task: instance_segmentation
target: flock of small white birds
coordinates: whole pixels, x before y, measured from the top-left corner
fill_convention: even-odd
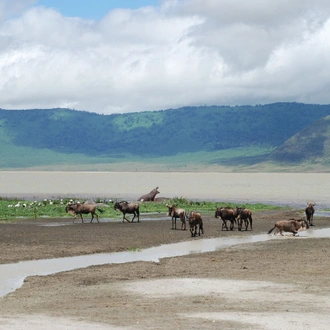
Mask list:
[[[29,203],[25,202],[19,201],[15,204],[10,204],[9,203],[8,208],[24,208],[28,207],[32,208],[37,206],[39,207],[49,205],[56,205],[54,204],[64,205],[64,203],[63,199],[57,200],[45,199],[42,201],[34,201]]]
[[[28,203],[25,201],[19,201],[15,204],[10,204],[9,203],[8,208],[24,208],[28,207],[32,208],[36,207],[40,207],[48,205],[63,205],[67,203],[62,199],[56,200],[49,199],[45,199],[42,201],[35,201]],[[80,201],[78,200],[69,199],[68,203],[72,204],[76,203],[80,203]],[[103,202],[102,203],[112,202],[111,198],[110,200],[103,200],[99,202]],[[86,201],[89,203],[94,203],[91,201]]]

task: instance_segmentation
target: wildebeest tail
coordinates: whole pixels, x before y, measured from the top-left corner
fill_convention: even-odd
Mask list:
[[[271,232],[277,227],[275,226],[267,232],[269,233],[267,234],[271,234]]]
[[[98,211],[102,213],[105,211],[99,208],[97,208]]]

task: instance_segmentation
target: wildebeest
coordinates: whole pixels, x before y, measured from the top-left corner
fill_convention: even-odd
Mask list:
[[[237,208],[225,207],[218,207],[220,208],[216,208],[215,214],[215,218],[219,218],[220,217],[223,221],[222,225],[222,229],[223,231],[225,227],[227,231],[228,229],[227,222],[229,219],[230,223],[230,230],[233,230],[234,228],[234,224],[238,215],[238,213]]]
[[[155,200],[155,196],[160,193],[158,190],[159,187],[157,187],[151,191],[147,194],[143,195],[144,196],[139,197],[138,201],[153,201]]]
[[[100,213],[104,212],[100,207],[100,206],[104,206],[108,207],[109,206],[103,203],[93,203],[87,202],[89,203],[68,203],[66,206],[66,213],[70,213],[74,215],[74,216],[73,223],[79,213],[80,216],[83,224],[84,222],[82,215],[82,214],[86,214],[91,213],[92,217],[90,222],[91,224],[95,216],[97,220],[97,222],[99,222],[99,218],[96,212],[97,209]]]
[[[168,217],[169,215],[172,219],[172,229],[176,229],[176,219],[179,218],[180,218],[181,222],[181,230],[186,230],[186,212],[184,209],[178,208],[172,205],[166,204],[166,205],[168,209]]]
[[[117,202],[114,204],[114,208],[117,212],[118,210],[121,211],[123,214],[123,222],[125,220],[129,222],[133,222],[133,221],[137,215],[138,220],[136,221],[139,222],[139,214],[140,216],[139,208],[139,204],[137,203],[130,203],[126,201],[120,201],[122,202]],[[126,213],[131,214],[133,214],[133,217],[131,221],[129,221],[126,217]]]
[[[307,221],[310,226],[314,226],[313,223],[313,215],[315,211],[314,207],[315,205],[315,203],[307,203],[308,206],[305,208],[305,212]]]
[[[270,233],[276,228],[280,233],[283,237],[283,231],[293,233],[293,237],[294,236],[300,231],[305,230],[309,228],[309,226],[306,220],[301,219],[299,220],[292,219],[290,220],[281,220],[276,222],[274,227],[268,231],[268,234],[272,234]],[[273,233],[276,234],[276,232]]]
[[[250,223],[250,228],[252,231],[252,214],[251,210],[244,208],[237,208],[237,212],[238,214],[237,218],[238,230],[240,231],[242,230],[243,222],[244,220],[245,226],[245,231],[247,231]]]
[[[194,237],[197,235],[197,226],[198,228],[198,234],[200,237],[200,233],[204,234],[203,223],[202,217],[200,213],[192,211],[191,211],[188,218],[188,222],[190,227],[191,236]]]

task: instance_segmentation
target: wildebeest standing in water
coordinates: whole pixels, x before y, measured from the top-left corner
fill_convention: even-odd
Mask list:
[[[90,222],[91,224],[95,216],[97,220],[97,222],[99,222],[99,218],[96,212],[97,209],[101,213],[105,212],[100,208],[100,206],[104,206],[108,207],[109,206],[103,203],[93,203],[87,202],[89,203],[68,203],[66,206],[66,213],[70,213],[74,215],[73,223],[78,215],[80,215],[83,224],[84,222],[82,215],[82,214],[86,214],[91,213],[92,217]]]
[[[292,219],[288,220],[281,220],[276,222],[274,227],[269,230],[268,233],[269,235],[276,228],[280,233],[283,237],[283,231],[293,233],[293,236],[296,236],[299,231],[301,231],[305,230],[309,228],[309,226],[306,220],[301,219],[299,220]],[[273,233],[276,234],[276,232]]]
[[[200,233],[204,234],[203,222],[201,214],[197,212],[191,211],[188,218],[188,222],[190,227],[191,236],[194,237],[197,235],[197,226],[198,228],[198,234],[200,237]]]
[[[172,205],[166,204],[166,205],[168,209],[168,217],[169,215],[172,219],[172,230],[175,229],[176,231],[176,219],[179,218],[180,218],[181,222],[181,230],[186,230],[186,212],[184,209],[178,208]]]
[[[121,211],[123,214],[123,223],[125,219],[128,222],[133,222],[133,221],[137,215],[138,220],[136,221],[139,222],[139,214],[140,216],[139,208],[139,204],[137,203],[130,203],[126,201],[122,201],[120,202],[116,202],[114,205],[114,209],[117,211]],[[131,221],[129,221],[126,217],[126,213],[131,214],[133,214],[133,217]]]
[[[313,221],[313,215],[315,211],[315,208],[314,210],[315,203],[307,203],[308,206],[305,208],[305,212],[307,221],[310,226],[314,226]]]
[[[159,187],[154,188],[151,192],[140,197],[139,197],[138,201],[153,201],[155,200],[155,196],[160,193],[158,190]]]

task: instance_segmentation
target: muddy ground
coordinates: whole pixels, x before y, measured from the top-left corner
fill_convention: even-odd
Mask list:
[[[137,262],[92,267],[45,276],[28,277],[21,288],[0,299],[0,325],[10,329],[32,328],[37,329],[247,329],[327,329],[329,323],[330,263],[330,238],[309,238],[286,235],[266,242],[243,244],[208,253],[162,259],[158,262]],[[212,214],[204,215],[205,234],[201,237],[191,238],[189,231],[171,230],[171,220],[147,220],[145,214],[140,223],[105,222],[90,224],[72,223],[72,218],[24,220],[0,223],[0,263],[12,263],[24,260],[51,258],[106,252],[133,250],[177,242],[207,238],[265,234],[279,219],[302,218],[302,210],[254,213],[253,231],[242,232],[221,230],[221,223]],[[314,229],[330,227],[330,218],[316,216]],[[164,217],[163,213],[152,217]]]

